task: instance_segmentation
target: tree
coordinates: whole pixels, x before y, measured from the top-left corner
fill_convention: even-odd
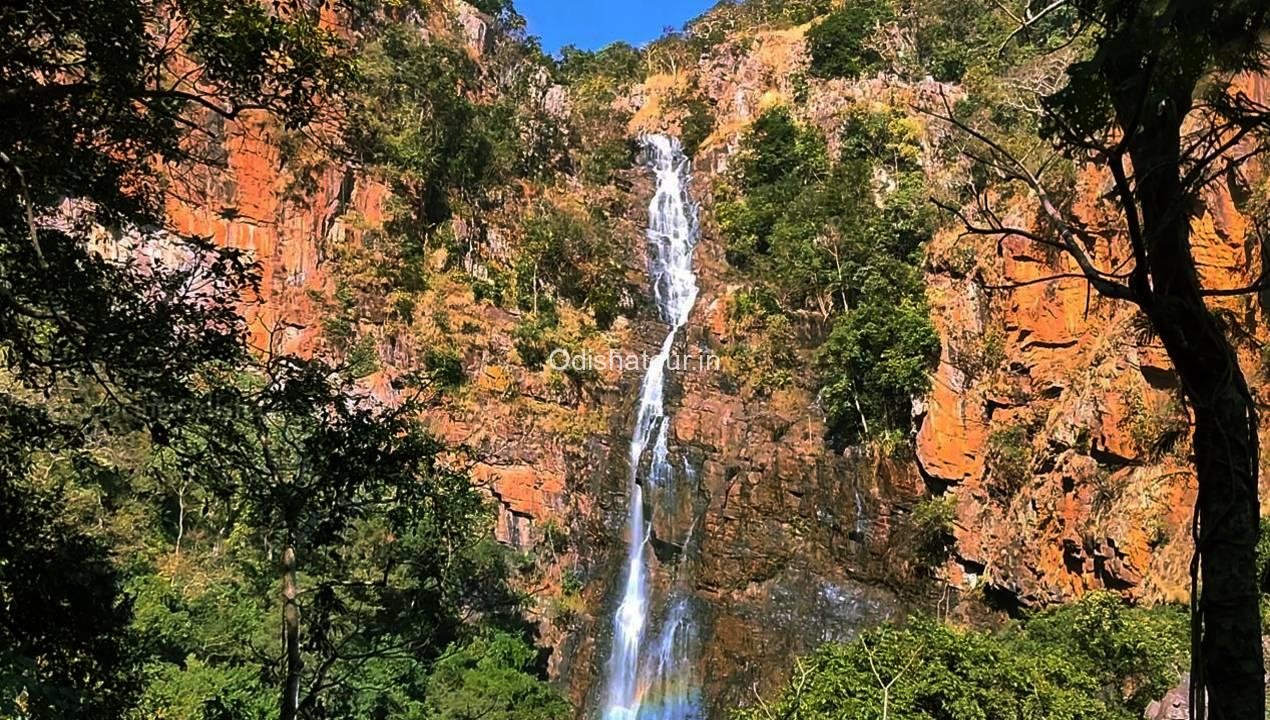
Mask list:
[[[1011,185],[1021,186],[1037,200],[1046,230],[1005,226],[984,193],[970,213],[946,206],[961,217],[969,233],[1021,237],[1064,253],[1074,261],[1079,276],[1104,297],[1138,305],[1169,354],[1194,417],[1194,452],[1199,487],[1195,523],[1198,593],[1194,599],[1193,711],[1202,718],[1206,702],[1212,718],[1248,719],[1264,717],[1264,681],[1255,557],[1258,522],[1258,426],[1256,406],[1226,328],[1205,299],[1257,291],[1262,283],[1240,288],[1204,288],[1191,249],[1191,214],[1215,179],[1236,174],[1246,161],[1265,149],[1253,141],[1270,127],[1268,111],[1234,88],[1239,73],[1260,70],[1265,57],[1266,4],[1247,0],[1143,2],[1132,0],[1074,0],[1057,2],[1037,13],[1019,12],[1017,37],[1057,14],[1065,14],[1077,34],[1089,34],[1090,52],[1067,69],[1067,84],[1042,100],[1044,134],[1070,159],[1109,168],[1123,243],[1106,257],[1095,256],[1098,237],[1068,208],[1047,171],[1054,158],[1027,161],[948,111],[939,115],[973,138],[972,158]],[[1124,258],[1124,269],[1108,269],[1108,263]]]
[[[847,0],[843,6],[821,19],[808,33],[808,50],[811,57],[810,71],[813,75],[826,78],[841,77],[852,78],[882,66],[883,57],[872,40],[881,25],[894,19],[896,11],[888,0]]]
[[[27,480],[36,453],[46,453],[63,444],[76,444],[74,427],[57,423],[39,408],[7,405],[0,417],[0,566],[0,716],[46,719],[73,717],[119,717],[131,707],[141,687],[140,666],[130,625],[132,607],[123,593],[121,579],[103,543],[64,517],[64,502],[54,489],[33,489]]]
[[[464,645],[454,647],[439,661],[428,683],[427,717],[436,720],[465,720],[471,718],[494,720],[562,720],[570,715],[570,707],[556,691],[537,681],[532,674],[537,663],[537,653],[519,637],[503,632],[492,631],[477,637]]]
[[[1069,606],[1046,612],[997,632],[956,628],[928,618],[914,618],[901,625],[886,625],[866,631],[851,643],[830,643],[798,662],[796,676],[770,701],[759,696],[757,705],[735,713],[738,720],[826,720],[845,717],[884,720],[974,720],[982,718],[1044,718],[1048,720],[1132,720],[1141,716],[1152,695],[1172,686],[1184,657],[1186,638],[1185,618],[1178,608],[1132,609],[1110,593],[1097,593]]]
[[[226,123],[253,115],[309,137],[342,102],[355,66],[341,21],[369,31],[366,13],[415,13],[418,3],[222,0],[48,0],[0,8],[0,251],[0,657],[0,716],[113,718],[138,715],[187,718],[310,717],[419,716],[432,663],[478,624],[517,629],[519,600],[504,583],[505,559],[493,544],[488,509],[462,469],[443,463],[444,447],[413,421],[414,405],[385,410],[352,388],[349,374],[316,362],[249,354],[239,302],[254,291],[259,271],[240,253],[165,230],[165,191],[223,160]],[[471,107],[448,86],[424,99],[462,119]],[[486,174],[480,165],[440,173],[450,188]],[[516,666],[519,686],[543,690],[538,667]],[[400,145],[412,152],[429,147],[406,125]],[[463,134],[460,146],[483,158],[487,147]]]
[[[0,704],[19,703],[34,717],[121,717],[136,698],[135,651],[122,579],[100,535],[65,510],[68,493],[118,479],[90,451],[140,431],[161,445],[188,416],[192,377],[204,364],[231,361],[243,350],[244,326],[235,306],[256,274],[237,252],[162,233],[160,162],[202,164],[218,122],[256,111],[271,113],[291,128],[303,127],[317,116],[322,98],[335,93],[349,70],[340,39],[320,24],[320,8],[301,2],[267,5],[251,0],[126,0],[45,0],[0,8],[0,244],[0,351],[4,364],[0,414],[6,457],[0,476],[5,541],[0,549],[0,615],[5,651]]]
[[[929,369],[938,356],[939,340],[931,323],[917,262],[918,252],[933,228],[927,202],[915,128],[897,112],[852,106],[845,114],[840,157],[831,162],[823,137],[815,129],[796,122],[786,107],[772,108],[758,117],[744,138],[717,214],[731,264],[753,272],[766,295],[775,300],[774,312],[813,318],[823,325],[813,333],[824,338],[816,357],[820,383],[819,402],[825,413],[832,445],[839,446],[905,433],[911,426],[912,398],[929,389]],[[747,351],[763,345],[747,341]]]
[[[407,699],[421,694],[419,670],[462,635],[463,617],[473,613],[492,619],[516,610],[518,601],[503,585],[501,556],[486,551],[488,510],[466,475],[449,469],[440,456],[445,448],[413,419],[419,410],[411,404],[384,410],[362,395],[334,368],[318,362],[276,355],[245,375],[237,368],[209,381],[204,407],[171,443],[181,468],[212,496],[225,498],[229,521],[275,551],[276,587],[282,645],[280,717],[365,714],[363,688],[389,676]]]

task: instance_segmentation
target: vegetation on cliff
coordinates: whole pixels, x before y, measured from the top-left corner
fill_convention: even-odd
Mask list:
[[[1217,286],[1192,240],[1206,201],[1220,207],[1224,190],[1243,211],[1253,212],[1251,159],[1265,151],[1266,107],[1246,90],[1246,73],[1264,72],[1266,7],[1256,2],[1060,2],[1047,5],[851,0],[815,11],[809,26],[767,36],[774,43],[802,33],[808,55],[806,78],[795,77],[761,99],[765,110],[744,135],[717,213],[735,265],[744,270],[759,256],[764,265],[749,279],[775,301],[758,307],[795,309],[806,288],[807,257],[785,264],[773,248],[789,238],[778,217],[817,216],[796,194],[832,172],[835,164],[818,160],[817,128],[842,121],[843,96],[898,91],[911,105],[900,110],[929,128],[925,190],[970,239],[991,238],[998,251],[1039,258],[1051,275],[994,283],[981,260],[935,259],[985,292],[1006,292],[1075,277],[1092,294],[1139,307],[1145,327],[1171,362],[1185,411],[1163,413],[1159,422],[1135,422],[1136,455],[1149,461],[1165,447],[1189,449],[1198,480],[1196,550],[1199,555],[1193,657],[1196,701],[1220,717],[1262,717],[1264,688],[1254,560],[1259,465],[1257,399],[1240,362],[1250,343],[1230,313],[1246,312],[1245,325],[1261,315],[1254,302],[1221,300],[1262,292],[1264,273],[1233,273],[1234,286]],[[831,333],[829,368],[848,380],[824,386],[824,410],[851,442],[868,426],[906,430],[908,401],[925,387],[920,338],[918,306],[910,312],[871,323],[871,334]],[[1037,469],[1029,435],[1042,418],[1018,410],[1015,428],[993,427],[985,442],[990,501],[1010,509]],[[877,172],[829,181],[833,188],[874,186],[872,201],[880,207],[901,183],[877,182]],[[693,24],[705,38],[713,25],[741,12],[725,6]],[[1023,406],[1029,399],[1006,387],[986,408]],[[877,306],[846,301],[843,318],[865,317]],[[870,262],[890,252],[883,232],[867,254]],[[746,157],[781,144],[756,171]],[[884,275],[891,297],[908,296],[904,283]],[[777,29],[792,24],[777,11],[762,19]],[[1182,422],[1194,437],[1189,445],[1177,442]],[[811,233],[818,244],[831,247],[835,235]],[[1085,441],[1084,451],[1097,467],[1101,455]],[[874,391],[892,399],[879,406],[865,395]],[[961,356],[989,358],[985,335],[982,349]],[[834,225],[822,218],[809,224],[817,231]],[[1097,202],[1083,201],[1081,191],[1100,194]],[[921,217],[908,205],[898,217]],[[1099,189],[1082,187],[1097,174]]]
[[[1043,613],[996,633],[955,627],[930,619],[916,618],[903,625],[871,629],[849,644],[828,644],[796,666],[788,685],[773,698],[733,715],[739,720],[807,720],[849,717],[914,720],[989,718],[1044,718],[1048,720],[1129,720],[1142,717],[1147,704],[1173,686],[1186,664],[1188,631],[1185,613],[1177,608],[1141,609],[1127,607],[1112,594],[1093,594],[1077,603]]]
[[[933,230],[933,216],[923,200],[926,193],[914,126],[899,113],[862,107],[846,108],[838,158],[829,158],[825,140],[816,129],[799,124],[785,107],[771,108],[756,119],[744,137],[727,186],[721,189],[716,213],[731,263],[755,278],[755,283],[772,302],[754,309],[768,316],[783,315],[801,324],[810,316],[828,333],[817,354],[821,378],[820,400],[829,423],[832,441],[839,446],[908,432],[911,399],[927,390],[929,369],[938,356],[939,342],[928,316],[918,264],[920,249]],[[875,192],[877,175],[884,175],[885,192]]]

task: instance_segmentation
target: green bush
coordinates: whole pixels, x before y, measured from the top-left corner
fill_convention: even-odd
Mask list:
[[[685,101],[686,114],[682,124],[681,135],[680,139],[684,153],[690,157],[695,157],[700,145],[712,133],[714,125],[714,113],[709,103],[700,96],[695,96]]]
[[[603,186],[612,182],[617,173],[632,166],[635,153],[630,141],[624,137],[616,136],[599,140],[594,143],[588,144],[579,152],[578,163],[578,173],[582,180],[590,185]]]
[[[999,61],[998,51],[1010,31],[997,6],[984,0],[923,0],[918,8],[919,20],[916,24],[915,39],[919,61],[922,70],[941,82],[956,82],[961,80],[972,66],[988,64]]]
[[[766,395],[789,384],[793,379],[793,374],[798,362],[794,328],[789,318],[781,311],[774,298],[761,289],[737,292],[729,309],[728,318],[731,341],[723,353],[734,363],[738,379],[759,395]]]
[[[524,366],[530,369],[537,370],[541,369],[554,348],[553,339],[557,321],[553,313],[539,313],[520,323],[512,333],[513,345]]]
[[[895,20],[895,7],[887,0],[846,0],[845,5],[822,19],[807,34],[808,49],[811,56],[810,71],[812,75],[824,78],[852,78],[882,67],[884,59],[875,46],[880,26]]]
[[[452,348],[429,348],[424,355],[424,366],[431,381],[443,389],[453,389],[462,385],[466,380],[466,376],[459,353]]]
[[[556,76],[563,84],[578,85],[589,82],[606,81],[615,86],[639,81],[643,77],[644,63],[642,51],[624,42],[614,42],[596,51],[581,50],[571,44],[561,48],[560,53],[561,57],[556,66]]]
[[[916,505],[912,511],[911,520],[914,533],[914,551],[919,560],[933,567],[941,566],[947,559],[954,542],[954,528],[956,504],[955,497],[950,495],[938,497],[925,498]]]
[[[928,373],[939,354],[939,341],[930,320],[919,268],[920,249],[934,227],[920,163],[920,141],[915,124],[897,112],[849,108],[840,158],[832,162],[821,134],[798,123],[786,108],[776,107],[759,116],[741,143],[734,168],[719,196],[716,211],[729,262],[752,275],[784,316],[793,317],[814,313],[828,321],[828,337],[817,353],[822,403],[835,445],[907,434],[912,397],[929,389]],[[892,181],[886,189],[875,189],[875,176],[883,171]]]
[[[425,718],[432,720],[467,720],[471,718],[483,718],[487,720],[564,720],[571,715],[569,704],[539,676],[538,653],[522,639],[505,632],[491,631],[463,646],[455,648],[439,661],[428,680]]]
[[[387,25],[362,52],[364,90],[351,97],[352,117],[348,124],[346,141],[351,151],[364,160],[387,169],[396,193],[415,201],[418,208],[414,220],[432,228],[450,217],[453,194],[474,194],[495,178],[494,149],[491,137],[484,131],[483,109],[468,99],[474,90],[478,69],[462,51],[424,41],[413,27],[396,23]]]
[[[518,304],[523,309],[539,313],[552,300],[562,299],[589,310],[600,328],[607,328],[620,313],[622,297],[626,286],[624,267],[618,245],[614,242],[605,219],[600,214],[588,215],[545,203],[526,218],[523,225],[524,238],[514,263]]]
[[[1032,476],[1033,451],[1031,445],[1031,429],[1022,425],[1014,425],[994,431],[988,436],[985,461],[988,472],[989,491],[996,497],[1008,500],[1026,485]]]
[[[762,706],[735,711],[735,720],[764,720],[775,716],[789,720],[837,720],[841,718],[887,718],[891,720],[982,720],[986,718],[1053,720],[1131,720],[1141,717],[1147,701],[1177,682],[1185,659],[1188,635],[1185,614],[1174,608],[1151,610],[1129,607],[1112,594],[1094,594],[1073,605],[1040,614],[1024,624],[999,633],[960,629],[928,619],[913,619],[903,626],[885,626],[870,630],[850,644],[828,644],[801,662],[797,678]]]
[[[1118,596],[1109,592],[1096,592],[1079,601],[1041,613],[1027,622],[1020,646],[1026,651],[1039,652],[1052,648],[1064,655],[1085,674],[1095,678],[1101,689],[1100,695],[1112,706],[1122,702],[1139,718],[1149,702],[1159,698],[1176,684],[1181,673],[1185,670],[1189,647],[1189,617],[1183,608],[1172,606],[1149,608],[1131,608]]]
[[[1135,449],[1141,457],[1150,460],[1157,460],[1175,450],[1189,435],[1190,423],[1187,411],[1176,397],[1161,398],[1154,395],[1145,397],[1140,391],[1129,391],[1124,398],[1128,409],[1126,421]]]
[[[865,288],[867,301],[837,318],[828,340],[819,353],[818,362],[822,375],[821,403],[830,424],[831,439],[840,444],[853,442],[880,432],[909,427],[913,397],[925,393],[930,385],[929,371],[939,356],[940,342],[929,317],[929,308],[919,293],[907,293],[880,274],[868,279]]]

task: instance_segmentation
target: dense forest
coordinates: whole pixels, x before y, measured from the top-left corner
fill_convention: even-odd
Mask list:
[[[1191,607],[1104,583],[1040,607],[968,583],[957,587],[948,568],[976,566],[956,546],[964,520],[947,485],[925,477],[922,496],[895,514],[894,617],[771,669],[711,718],[1134,718],[1191,676],[1190,710],[1219,719],[1264,716],[1261,626],[1270,535],[1260,530],[1258,381],[1240,361],[1265,357],[1263,245],[1245,286],[1213,286],[1192,255],[1191,219],[1217,186],[1226,187],[1254,238],[1270,219],[1270,191],[1259,168],[1270,112],[1247,86],[1265,68],[1267,7],[1255,1],[728,0],[650,44],[545,54],[509,1],[33,0],[0,12],[0,568],[0,718],[301,718],[556,719],[600,716],[594,692],[561,673],[562,637],[587,634],[579,617],[608,617],[608,577],[585,552],[610,549],[600,501],[576,523],[537,522],[530,545],[499,509],[506,493],[486,476],[491,454],[521,437],[455,442],[436,417],[471,405],[494,422],[493,395],[582,448],[624,420],[587,410],[613,404],[619,382],[593,371],[548,366],[553,350],[622,347],[653,314],[641,265],[646,184],[639,134],[672,132],[704,181],[692,185],[729,294],[719,321],[728,391],[762,407],[797,389],[814,398],[818,454],[911,462],[919,405],[948,363],[970,381],[993,378],[999,407],[1045,406],[1002,378],[1015,369],[998,326],[958,335],[934,316],[930,276],[945,273],[990,293],[1057,280],[1079,281],[1088,307],[1111,301],[1134,308],[1132,332],[1160,346],[1178,377],[1168,405],[1134,410],[1130,433],[1147,460],[1131,463],[1085,439],[1083,453],[1116,468],[1170,461],[1197,479]],[[245,210],[222,200],[245,128],[266,134],[283,204],[330,204],[344,234],[315,246],[328,283],[274,272],[251,248],[175,222],[191,206],[232,225]],[[710,72],[766,51],[757,35],[799,45],[790,93],[742,113],[721,104]],[[983,465],[1003,517],[1046,466],[1037,420],[990,433]],[[1008,240],[1056,264],[1052,275],[1019,281],[993,269]],[[305,326],[277,309],[271,289],[282,284],[305,306]],[[526,380],[515,386],[483,359],[493,347]],[[383,222],[370,222],[354,197],[376,187]],[[1107,175],[1089,201],[1089,173]],[[991,239],[993,250],[946,239]]]

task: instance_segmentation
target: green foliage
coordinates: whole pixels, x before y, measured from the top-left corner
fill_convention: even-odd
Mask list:
[[[694,157],[701,143],[713,132],[715,122],[713,109],[705,96],[694,88],[692,91],[674,94],[668,101],[668,105],[682,113],[680,139],[684,153],[689,157]]]
[[[466,380],[466,374],[464,370],[461,357],[457,351],[451,348],[431,348],[424,352],[424,365],[430,380],[444,389],[453,389],[462,385]]]
[[[1032,479],[1033,452],[1031,444],[1032,430],[1025,425],[1018,424],[995,430],[988,437],[985,460],[989,475],[989,489],[995,497],[1006,500],[1010,499]]]
[[[777,225],[786,215],[786,207],[806,188],[826,176],[829,164],[823,139],[813,129],[799,127],[785,107],[776,107],[759,116],[745,136],[735,160],[735,171],[731,179],[733,188],[725,189],[717,210],[718,221],[727,243],[727,258],[732,264],[746,269],[761,261],[758,257],[771,253],[771,237]],[[791,214],[791,220],[812,224],[817,219]]]
[[[512,334],[513,344],[522,364],[526,367],[535,370],[541,369],[556,346],[553,341],[556,337],[555,330],[558,324],[558,320],[554,313],[543,312],[534,314],[516,326]]]
[[[821,393],[822,404],[832,423],[832,434],[844,440],[868,435],[870,431],[897,429],[908,425],[912,398],[929,389],[929,372],[939,353],[939,341],[929,317],[929,310],[919,294],[878,274],[867,278],[864,288],[868,302],[839,317],[819,355],[818,362],[826,377]]]
[[[579,176],[586,182],[593,185],[601,186],[612,182],[618,172],[632,166],[635,153],[631,141],[614,133],[608,137],[597,142],[591,146],[584,148],[579,157]]]
[[[428,682],[425,716],[431,720],[464,720],[475,717],[497,720],[563,720],[571,715],[570,707],[559,694],[537,678],[537,653],[520,638],[506,633],[492,632],[473,639],[462,646],[453,648],[439,661]]]
[[[853,644],[828,644],[802,662],[797,680],[761,707],[736,711],[737,720],[756,720],[773,716],[799,720],[839,718],[888,718],[892,720],[977,720],[981,718],[1032,718],[1050,720],[1130,720],[1141,716],[1146,700],[1176,683],[1183,664],[1187,634],[1184,614],[1172,608],[1146,610],[1128,607],[1109,594],[1095,594],[1075,604],[1041,614],[1020,626],[997,634],[955,628],[927,619],[913,619],[903,626],[887,626],[867,631]]]
[[[580,177],[590,184],[600,186],[610,183],[618,171],[631,167],[636,151],[626,133],[627,114],[614,111],[613,102],[628,87],[643,77],[644,61],[641,51],[625,43],[614,43],[594,52],[582,51],[570,46],[563,48],[556,72],[558,79],[569,87],[574,136],[572,140],[574,165]]]
[[[890,0],[846,0],[843,6],[827,15],[811,28],[807,35],[808,50],[811,56],[810,70],[812,75],[825,78],[842,77],[851,78],[881,68],[883,60],[875,39],[881,26],[894,20],[896,11]]]
[[[358,401],[354,389],[321,364],[281,358],[253,372],[209,377],[206,403],[172,439],[170,465],[184,494],[206,493],[220,502],[183,515],[179,527],[188,557],[211,569],[217,583],[201,593],[152,600],[138,620],[166,648],[152,672],[162,683],[146,695],[151,704],[173,697],[193,698],[219,681],[233,685],[214,698],[251,695],[239,668],[258,666],[254,656],[206,652],[208,631],[241,633],[257,627],[263,644],[277,637],[274,623],[284,599],[276,588],[288,573],[262,554],[265,548],[282,548],[296,557],[295,581],[306,599],[302,616],[303,705],[318,702],[337,715],[366,716],[377,705],[406,708],[420,701],[426,677],[416,671],[466,634],[464,615],[477,612],[492,622],[518,603],[503,584],[501,555],[490,553],[490,513],[466,476],[450,470],[438,460],[443,446],[417,425],[411,405],[389,411]],[[373,690],[389,682],[397,691],[386,699]],[[345,678],[332,688],[322,681],[330,673]],[[277,689],[280,677],[265,673],[267,685]],[[233,540],[226,549],[217,538],[226,532]],[[380,648],[410,647],[406,655]],[[228,550],[227,567],[214,559]]]
[[[461,50],[425,41],[416,29],[406,24],[389,23],[363,49],[361,67],[364,89],[354,97],[353,117],[347,126],[349,148],[366,161],[392,169],[394,190],[422,204],[414,219],[430,227],[450,218],[453,194],[472,197],[496,176],[493,141],[481,125],[487,121],[484,111],[468,98],[476,88],[477,69]]]
[[[995,62],[1002,62],[1002,46],[1010,30],[997,5],[979,0],[921,0],[915,9],[914,22],[915,27],[914,38],[921,69],[940,82],[956,82],[962,79],[970,68],[976,65],[990,66]],[[1044,19],[1032,30],[1038,35],[1048,28]]]
[[[814,312],[829,322],[828,337],[817,353],[821,405],[829,419],[831,438],[839,446],[908,429],[911,398],[929,388],[927,374],[939,354],[939,341],[929,320],[918,263],[919,249],[932,232],[933,218],[926,205],[917,129],[898,112],[875,112],[852,106],[846,112],[841,157],[835,162],[828,158],[825,141],[816,131],[797,123],[786,108],[776,107],[760,116],[743,139],[729,186],[723,192],[716,210],[730,262],[756,276],[781,313]],[[892,178],[889,188],[874,190],[874,177],[880,171]]]
[[[628,83],[633,83],[642,79],[644,64],[642,53],[636,48],[625,42],[615,42],[595,51],[581,50],[571,45],[564,46],[560,52],[561,58],[557,65],[557,76],[564,83],[575,85],[591,82],[606,81],[612,84],[610,89]]]
[[[954,529],[956,501],[954,496],[947,495],[938,497],[925,498],[913,508],[911,519],[914,535],[914,549],[918,559],[933,567],[940,567],[947,559],[954,541]]]
[[[1262,515],[1259,521],[1259,531],[1256,549],[1258,586],[1261,598],[1260,602],[1263,625],[1270,617],[1270,519]]]
[[[756,119],[744,137],[737,159],[738,178],[744,188],[752,190],[768,185],[776,185],[797,179],[805,183],[824,176],[829,164],[823,139],[814,129],[800,126],[785,106],[778,106],[766,111]]]
[[[377,165],[421,214],[414,257],[451,201],[472,202],[499,173],[540,173],[543,143],[529,117],[473,101],[473,66],[437,44],[427,46],[364,3],[338,3],[361,33],[358,64],[342,37],[324,28],[317,6],[183,0],[166,4],[42,2],[0,10],[5,88],[0,190],[0,498],[0,716],[39,718],[276,718],[288,670],[281,644],[285,587],[293,584],[302,613],[289,615],[302,716],[419,717],[431,668],[450,646],[517,623],[521,599],[507,588],[505,557],[493,541],[490,513],[466,476],[440,461],[445,448],[413,419],[419,408],[383,409],[355,388],[353,377],[373,369],[373,342],[357,333],[362,287],[341,286],[329,331],[348,362],[341,368],[273,353],[261,362],[248,352],[246,323],[237,311],[260,277],[242,255],[196,240],[148,234],[164,225],[158,168],[197,178],[223,158],[224,122],[251,108],[297,137],[328,108],[364,122],[349,135],[358,158]],[[489,670],[520,695],[549,694],[536,667],[519,664]],[[46,218],[73,197],[78,217],[32,225],[27,217]],[[378,97],[347,95],[355,69]],[[115,231],[120,244],[102,248],[100,229]]]
[[[766,395],[789,384],[793,379],[798,360],[795,350],[797,340],[792,322],[779,308],[771,295],[758,289],[750,291],[740,291],[734,297],[728,313],[729,329],[729,344],[724,350],[724,354],[733,364],[732,370],[747,386],[760,395]]]
[[[180,0],[159,4],[122,0],[118,2],[36,2],[0,7],[0,76],[4,77],[0,155],[0,356],[5,360],[0,402],[0,605],[0,716],[35,718],[124,718],[146,692],[148,648],[132,626],[134,605],[123,592],[147,538],[166,525],[165,498],[130,501],[156,485],[145,471],[147,447],[164,444],[174,428],[188,421],[199,368],[241,359],[245,324],[234,306],[259,278],[240,253],[215,249],[206,242],[176,237],[149,238],[143,229],[163,226],[160,167],[195,169],[217,162],[222,122],[248,108],[260,108],[285,128],[302,129],[333,103],[352,72],[346,47],[308,7],[281,14],[254,0]],[[97,229],[117,230],[122,261],[106,259]],[[70,197],[79,217],[57,222],[31,222],[54,215]],[[143,267],[138,259],[152,249],[163,250]],[[190,59],[203,71],[189,74]]]
[[[523,32],[523,20],[507,6],[488,28],[491,49],[477,62],[458,38],[422,32],[409,13],[398,20],[393,12],[377,18],[359,42],[358,87],[346,97],[349,117],[342,124],[344,149],[390,185],[389,220],[370,248],[340,248],[344,263],[370,296],[380,300],[395,289],[419,293],[438,259],[443,260],[442,270],[452,268],[459,259],[488,259],[487,216],[506,202],[505,186],[514,181],[547,182],[566,167],[570,127],[547,107],[551,62]],[[462,216],[462,238],[456,235],[457,225],[450,222],[456,214]]]
[[[962,371],[968,382],[973,382],[998,369],[1006,360],[1005,334],[995,322],[979,332],[968,330],[955,332],[950,339],[950,364]]]
[[[542,204],[525,219],[522,227],[523,237],[514,266],[518,304],[524,309],[539,312],[547,301],[556,299],[565,300],[590,311],[599,327],[606,329],[619,314],[626,281],[620,250],[610,234],[605,218],[598,215],[587,215],[552,204]]]
[[[1085,674],[1095,679],[1101,689],[1100,695],[1110,707],[1122,702],[1139,718],[1149,702],[1159,698],[1177,683],[1179,676],[1186,670],[1189,645],[1189,618],[1184,608],[1169,606],[1150,608],[1129,608],[1116,594],[1099,591],[1079,601],[1039,614],[1026,623],[1024,648],[1054,648],[1066,657]]]
[[[32,430],[49,430],[25,424],[37,417],[5,416],[2,438],[6,449],[0,482],[0,521],[5,529],[0,535],[0,594],[4,599],[0,627],[0,716],[55,720],[68,717],[118,717],[133,704],[142,685],[139,665],[141,656],[130,628],[131,606],[122,594],[120,573],[111,563],[108,546],[67,519],[65,503],[59,493],[35,491],[17,484],[25,469],[17,443],[54,439],[52,433],[39,438],[26,434]]]
[[[347,353],[344,362],[344,370],[351,378],[364,378],[379,370],[379,356],[376,342],[374,336],[368,334],[361,337],[356,344],[351,347]]]
[[[570,538],[567,528],[563,527],[553,518],[548,518],[540,527],[542,546],[556,556],[567,552],[569,546]]]

